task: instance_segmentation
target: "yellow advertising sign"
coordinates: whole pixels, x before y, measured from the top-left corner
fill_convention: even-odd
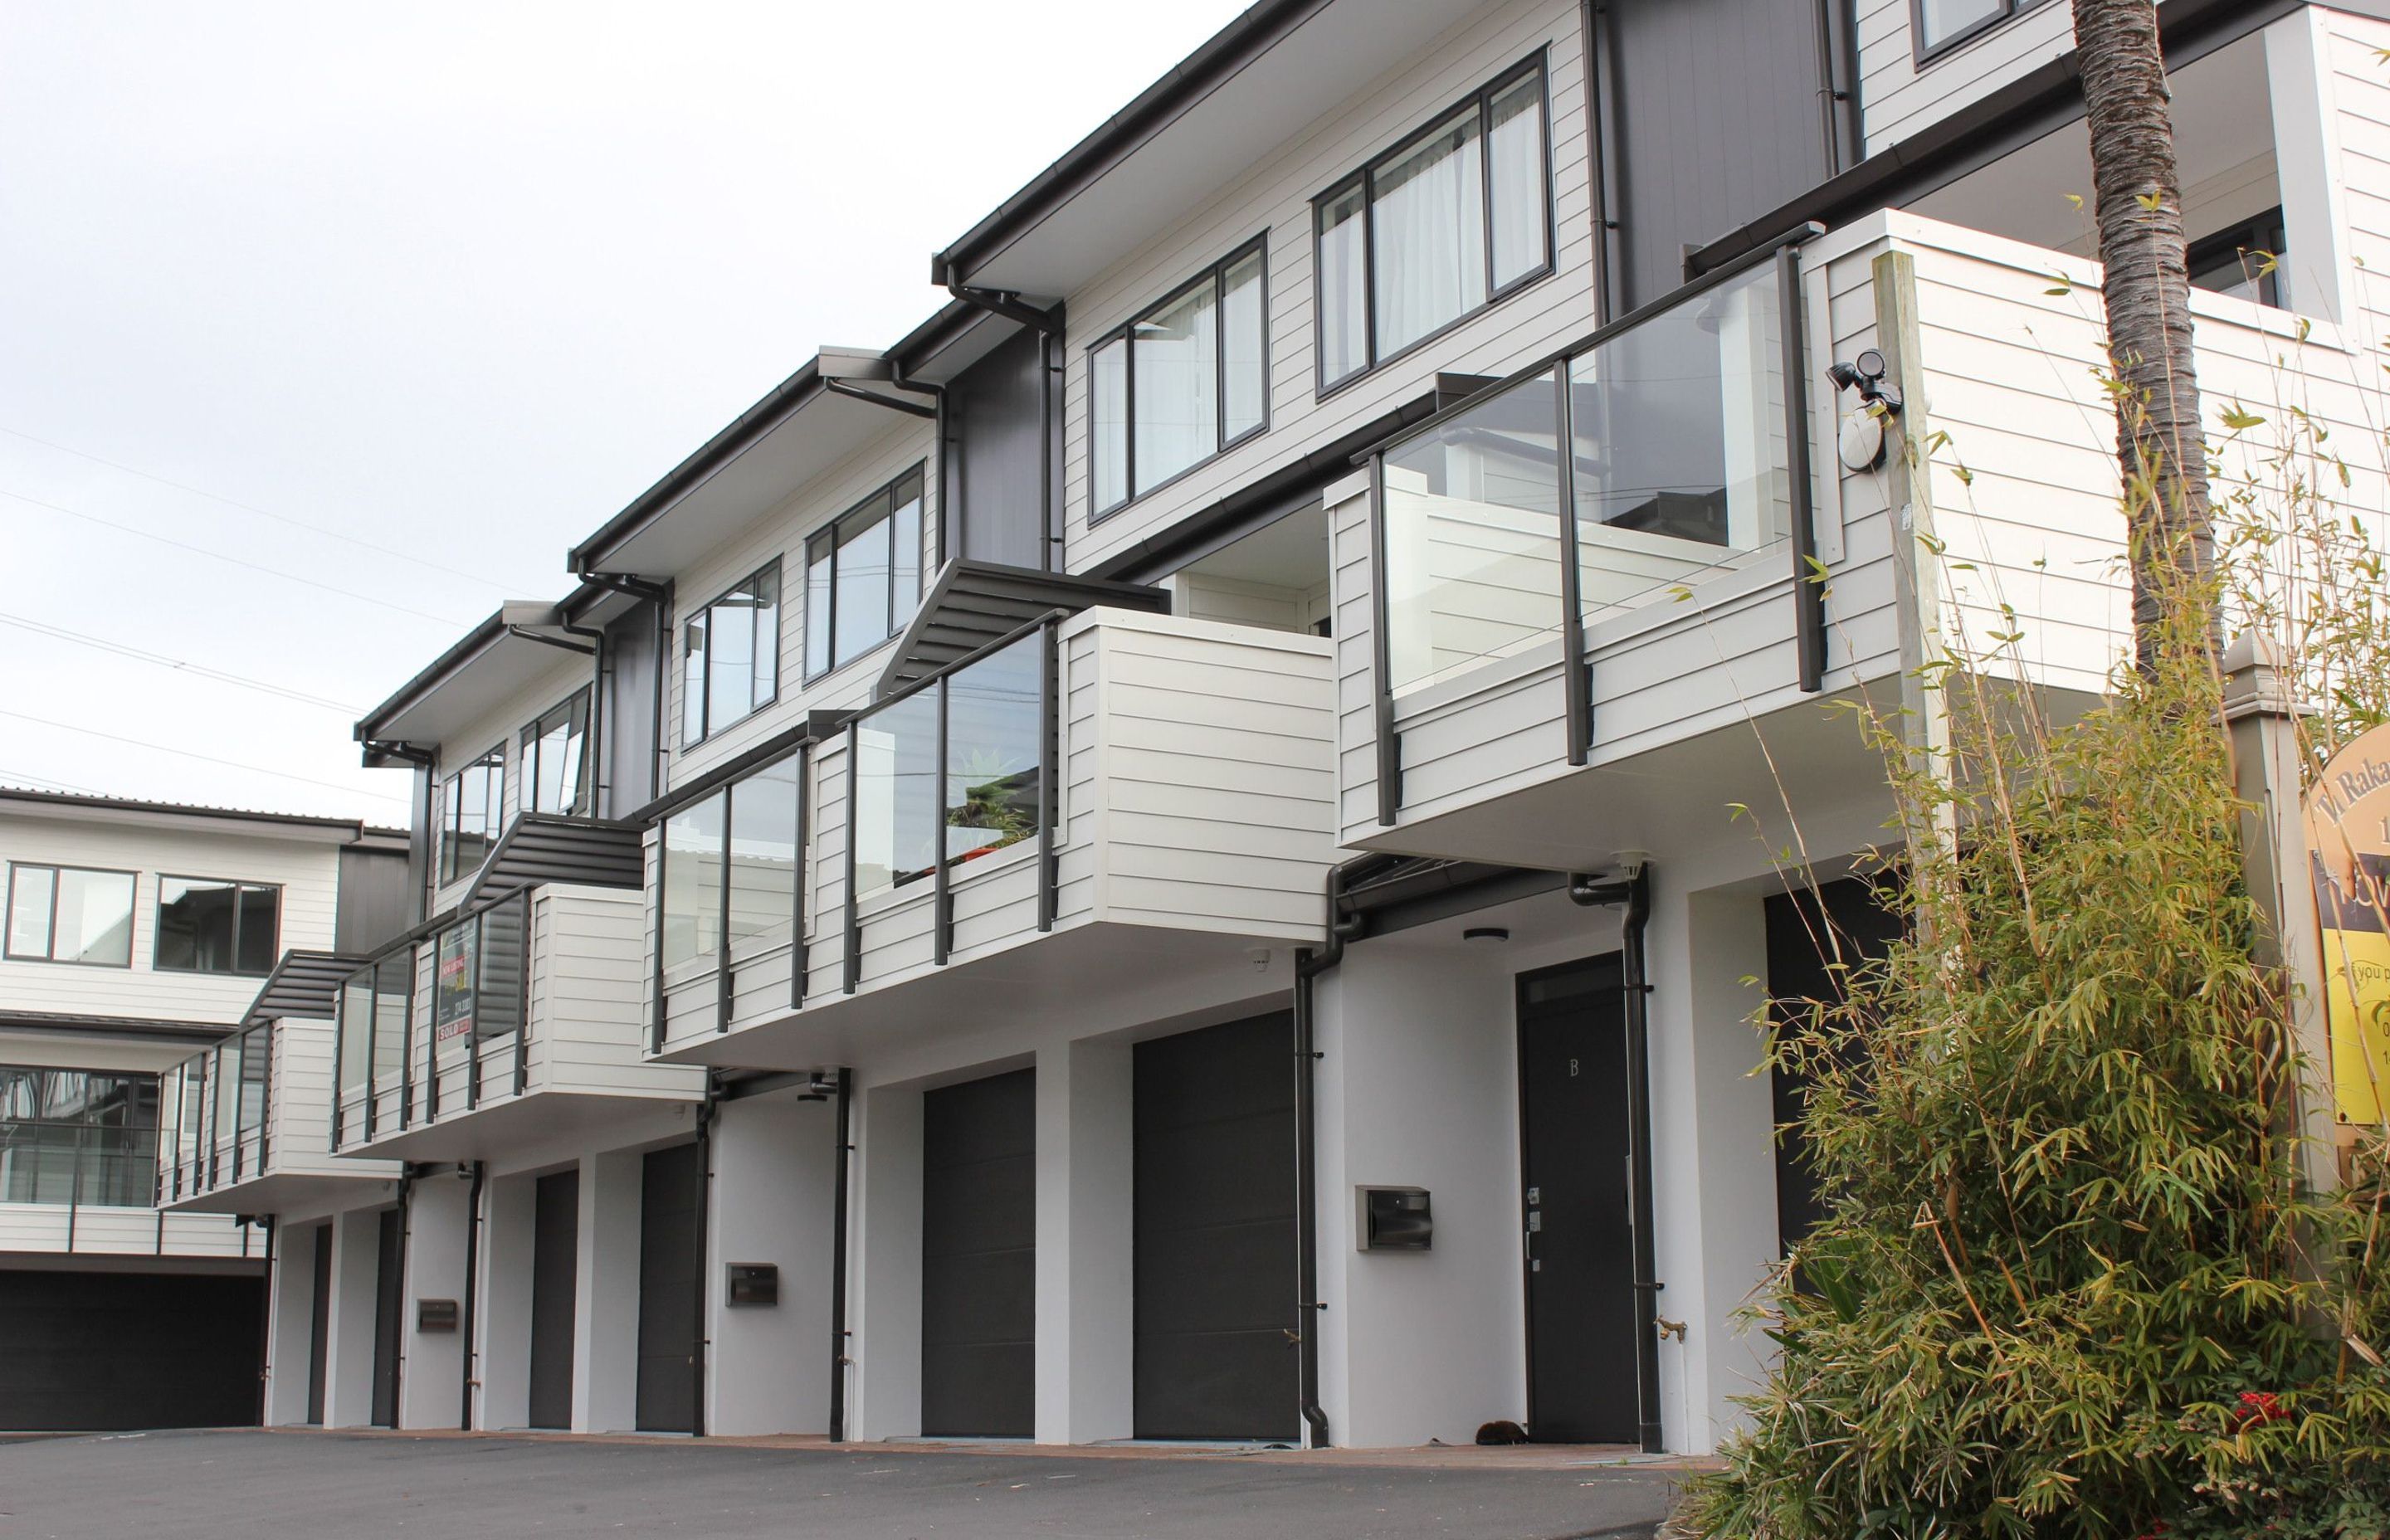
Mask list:
[[[2367,732],[2337,754],[2305,800],[2305,816],[2312,856],[2324,955],[2325,990],[2338,1121],[2345,1124],[2379,1124],[2390,1092],[2390,725]]]

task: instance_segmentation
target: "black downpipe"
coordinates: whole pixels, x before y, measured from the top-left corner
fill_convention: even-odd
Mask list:
[[[1326,942],[1317,953],[1306,947],[1296,949],[1292,1006],[1296,1084],[1299,1413],[1310,1431],[1310,1448],[1332,1447],[1329,1419],[1319,1403],[1317,1320],[1327,1305],[1317,1296],[1317,1202],[1316,1160],[1316,1066],[1317,1059],[1315,995],[1315,980],[1342,962],[1347,943],[1363,933],[1367,925],[1361,917],[1343,914],[1345,890],[1351,877],[1397,863],[1399,857],[1370,853],[1339,865],[1330,870],[1325,883]]]
[[[1665,1286],[1656,1278],[1649,1071],[1648,984],[1644,943],[1650,910],[1650,864],[1635,864],[1624,879],[1601,882],[1573,877],[1568,891],[1573,903],[1591,906],[1622,905],[1621,961],[1626,1040],[1626,1085],[1629,1106],[1629,1169],[1635,1307],[1638,1331],[1637,1369],[1639,1433],[1643,1453],[1659,1454],[1664,1450],[1660,1401],[1656,1295]]]
[[[850,1361],[846,1351],[849,1196],[851,1160],[851,1104],[853,1071],[842,1067],[836,1072],[835,1125],[831,1308],[831,1373],[828,1436],[832,1444],[845,1439],[847,1372]]]
[[[720,1071],[707,1070],[705,1094],[696,1111],[696,1141],[698,1146],[696,1206],[692,1261],[695,1276],[691,1364],[694,1385],[691,1436],[704,1437],[707,1431],[706,1401],[708,1345],[707,1289],[711,1270],[709,1265],[710,1202],[713,1179],[713,1124],[719,1095]]]
[[[480,1383],[477,1374],[478,1340],[476,1335],[479,1248],[486,1164],[479,1160],[472,1161],[466,1240],[461,1326],[463,1334],[460,1370],[460,1431],[469,1432],[475,1430],[476,1392]]]

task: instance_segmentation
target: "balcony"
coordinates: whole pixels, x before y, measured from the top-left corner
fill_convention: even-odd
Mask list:
[[[1592,870],[1624,849],[1684,850],[1752,838],[1745,805],[1778,843],[1783,806],[1848,810],[1862,831],[1882,813],[1882,766],[1834,702],[1866,691],[1897,706],[1903,675],[1945,645],[1963,647],[1985,673],[2085,699],[2099,693],[2129,642],[2112,408],[2098,378],[2105,364],[2096,263],[1890,211],[1763,252],[1420,425],[1330,493],[1340,675],[1340,833],[1356,849]],[[2336,427],[2344,454],[2379,456],[2356,385],[2369,370],[2329,326],[2227,295],[2194,292],[2198,364],[2213,436],[2228,404],[2299,400]],[[1857,401],[1835,394],[1823,370],[1873,347],[1889,353],[1909,399],[1883,463],[1853,472],[1837,460],[1837,433]]]
[[[456,908],[344,978],[334,1033],[340,1087],[330,1121],[337,1153],[419,1161],[480,1160],[537,1140],[598,1130],[636,1111],[701,1099],[702,1072],[646,1063],[642,1051],[644,910],[638,890],[638,836],[628,826],[526,815],[499,840]],[[537,880],[559,870],[594,880]]]
[[[1197,621],[1107,605],[1039,616],[887,692],[872,706],[664,819],[653,845],[662,920],[652,1027],[656,1053],[671,1061],[800,1070],[837,1061],[856,1041],[1045,1020],[1060,1008],[1097,1007],[1129,1023],[1200,1005],[1209,993],[1253,991],[1256,950],[1319,943],[1324,939],[1322,882],[1332,859],[1334,682],[1330,643],[1306,635]]]
[[[0,1252],[84,1256],[104,1255],[225,1260],[258,1255],[263,1233],[223,1214],[168,1214],[155,1206],[160,1169],[160,1077],[151,1073],[59,1068],[0,1067]]]
[[[163,1078],[157,1180],[159,1207],[177,1213],[276,1213],[330,1204],[369,1184],[392,1181],[401,1174],[396,1161],[336,1159],[331,1150],[333,1020],[340,984],[358,960],[324,953],[291,952],[279,960],[238,1032],[168,1071]]]

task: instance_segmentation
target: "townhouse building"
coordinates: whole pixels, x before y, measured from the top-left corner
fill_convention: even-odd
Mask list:
[[[2028,0],[1264,0],[931,261],[946,302],[893,348],[826,350],[572,550],[566,598],[503,610],[358,725],[369,760],[417,767],[410,925],[288,1008],[319,1024],[325,1166],[279,1210],[270,1420],[598,1431],[1414,1445],[1513,1418],[1540,1437],[1695,1454],[1715,1447],[1768,1351],[1736,1317],[1815,1210],[1754,1017],[1767,994],[1821,990],[1820,931],[1875,945],[1887,926],[1856,880],[1892,809],[1881,762],[1840,701],[1934,713],[1915,671],[1946,646],[2063,712],[2098,698],[2128,641],[2114,468],[2081,104],[2064,6]],[[2381,199],[2390,192],[2378,6],[2164,0],[2208,400],[2297,405],[2338,432],[2354,516],[2380,518]]]
[[[161,1174],[218,1154],[184,1149],[198,1108],[213,1097],[225,1126],[255,1136],[277,1069],[259,1037],[240,1031],[246,1009],[286,951],[330,953],[393,922],[403,892],[405,834],[345,820],[0,789],[0,867],[5,867],[6,929],[0,935],[0,1319],[7,1322],[8,1351],[0,1356],[0,1430],[107,1429],[256,1422],[271,1233],[264,1206],[191,1213],[160,1204],[173,1194]],[[218,1072],[211,1081],[184,1077],[179,1067],[196,1052]]]

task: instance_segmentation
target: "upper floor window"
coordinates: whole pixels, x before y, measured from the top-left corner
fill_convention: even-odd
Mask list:
[[[1935,57],[1992,30],[2013,16],[2037,6],[2043,0],[1911,0],[1915,62],[1921,66]]]
[[[280,888],[268,885],[172,877],[160,878],[154,964],[158,969],[212,973],[263,975],[272,971],[277,954]]]
[[[6,955],[8,958],[126,968],[131,966],[135,878],[131,872],[86,869],[44,865],[14,864],[10,866]]]
[[[529,811],[577,816],[589,811],[588,768],[586,748],[591,696],[586,687],[526,726],[521,733],[522,796]]]
[[[917,466],[810,536],[806,544],[806,677],[819,677],[880,645],[906,625],[920,600],[924,472]]]
[[[1266,289],[1263,240],[1256,239],[1090,347],[1090,516],[1098,519],[1262,430],[1266,422]]]
[[[687,748],[753,713],[776,699],[779,640],[780,566],[776,559],[694,613],[685,624],[681,745]]]
[[[2191,243],[2187,253],[2190,283],[2194,287],[2243,299],[2269,307],[2285,308],[2289,302],[2282,257],[2287,246],[2283,213],[2278,207],[2247,222]]]
[[[1545,71],[1540,56],[1492,83],[1315,200],[1318,386],[1324,391],[1392,358],[1553,269]]]
[[[443,787],[439,879],[443,885],[470,875],[482,864],[496,837],[502,819],[502,798],[506,753],[502,746],[494,748],[447,778]]]

